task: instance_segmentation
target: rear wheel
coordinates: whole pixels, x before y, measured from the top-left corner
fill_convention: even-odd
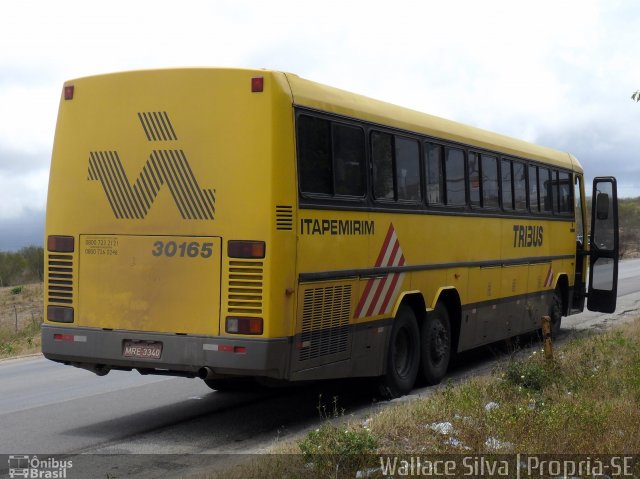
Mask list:
[[[446,374],[451,356],[451,332],[448,311],[446,307],[438,301],[434,310],[427,314],[421,333],[421,363],[423,375],[428,385],[439,384]]]
[[[419,332],[415,315],[412,309],[406,305],[401,305],[393,323],[387,356],[386,373],[381,377],[379,387],[381,394],[388,398],[395,398],[409,393],[413,388],[419,368],[420,353]]]

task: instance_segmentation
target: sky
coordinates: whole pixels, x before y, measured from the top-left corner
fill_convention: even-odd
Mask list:
[[[440,1],[256,0],[137,0],[81,1],[22,0],[2,2],[0,37],[0,252],[43,242],[48,175],[58,104],[64,80],[114,71],[167,67],[208,66],[266,68],[296,73],[302,77],[442,117],[571,152],[582,162],[589,183],[592,176],[611,175],[618,177],[620,196],[640,197],[640,105],[629,98],[640,86],[640,2],[629,0],[455,0]]]

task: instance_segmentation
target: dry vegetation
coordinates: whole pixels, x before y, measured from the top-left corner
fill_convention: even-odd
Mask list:
[[[350,422],[344,418],[332,418],[300,441],[280,446],[274,455],[256,459],[249,465],[240,465],[214,477],[236,478],[263,477],[357,477],[383,477],[380,468],[380,455],[432,457],[436,454],[463,456],[483,454],[492,457],[502,454],[587,454],[593,456],[603,454],[640,454],[640,318],[633,323],[604,333],[573,339],[557,350],[553,361],[545,361],[541,350],[515,356],[498,366],[490,376],[471,379],[456,385],[443,385],[432,395],[385,408],[364,421]],[[634,477],[640,477],[637,463]]]
[[[40,327],[43,320],[43,283],[35,283],[22,286],[0,288],[0,358],[40,352]]]

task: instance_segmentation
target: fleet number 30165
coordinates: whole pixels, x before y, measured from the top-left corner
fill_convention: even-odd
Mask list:
[[[158,256],[175,257],[173,256],[195,258],[197,257],[208,258],[212,256],[213,252],[213,243],[209,242],[201,243],[195,241],[191,242],[179,242],[171,241],[165,242],[161,241],[157,241],[153,243],[152,256]]]

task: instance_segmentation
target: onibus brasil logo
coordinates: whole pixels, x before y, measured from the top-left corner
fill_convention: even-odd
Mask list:
[[[146,163],[133,184],[129,180],[117,151],[91,151],[89,157],[88,180],[100,182],[114,215],[119,219],[144,219],[152,206],[161,188],[167,186],[182,217],[189,220],[213,220],[215,212],[215,189],[201,188],[194,174],[184,151],[180,149],[153,149]],[[178,139],[172,124],[166,112],[149,112],[137,114],[148,141],[153,142],[163,141],[170,142]]]
[[[53,458],[39,459],[38,456],[20,455],[10,455],[8,459],[9,471],[9,479],[20,478],[43,479],[63,479],[67,478],[67,471],[73,467],[73,460],[64,460]]]

